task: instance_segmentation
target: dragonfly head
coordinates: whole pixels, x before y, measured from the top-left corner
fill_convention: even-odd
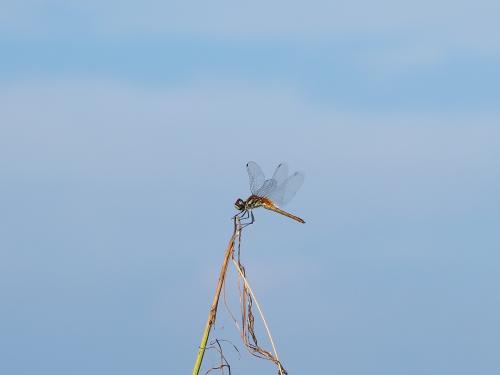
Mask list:
[[[245,208],[245,201],[244,201],[241,199],[237,199],[237,201],[235,203],[235,208],[240,211],[243,211]]]

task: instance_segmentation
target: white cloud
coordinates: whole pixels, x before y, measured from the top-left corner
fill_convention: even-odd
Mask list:
[[[446,63],[449,58],[445,50],[433,43],[421,44],[406,43],[403,45],[391,46],[368,49],[362,52],[357,55],[358,65],[373,73],[380,73],[392,76],[402,73],[413,72],[435,67],[442,63]]]
[[[315,104],[292,87],[258,85],[247,82],[218,83],[205,81],[163,90],[148,90],[107,82],[60,81],[19,84],[1,87],[0,100],[4,105],[0,143],[1,166],[5,173],[75,173],[100,176],[120,176],[135,173],[142,176],[152,176],[178,169],[178,164],[162,162],[182,157],[183,163],[196,168],[200,159],[209,158],[215,164],[239,164],[243,160],[255,158],[272,163],[282,160],[299,163],[299,167],[313,170],[327,160],[335,161],[337,168],[357,168],[387,175],[395,173],[413,179],[412,175],[420,173],[424,179],[446,172],[459,179],[474,175],[481,179],[498,166],[499,113],[464,113],[457,110],[455,114],[416,113],[380,114],[366,112],[361,114],[343,112]],[[198,173],[211,173],[201,168]],[[320,168],[313,173],[324,173]],[[347,169],[341,173],[352,173]]]
[[[500,2],[489,0],[484,0],[472,3],[468,1],[433,1],[405,2],[386,0],[381,2],[359,1],[316,1],[305,3],[279,1],[275,2],[255,1],[245,3],[228,1],[204,2],[168,2],[156,0],[138,3],[129,1],[86,2],[32,1],[5,5],[0,14],[1,31],[18,35],[45,36],[76,33],[111,38],[183,36],[191,36],[203,38],[244,39],[269,39],[302,40],[306,42],[357,37],[408,38],[436,44],[444,48],[467,48],[498,53],[498,43],[500,32],[497,16],[500,12]]]

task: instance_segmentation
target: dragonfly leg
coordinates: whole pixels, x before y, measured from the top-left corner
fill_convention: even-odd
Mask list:
[[[237,217],[241,220],[244,220],[248,218],[246,216],[247,214],[246,210],[243,210],[239,212],[233,217]]]
[[[253,223],[254,222],[254,218],[253,213],[251,210],[244,210],[241,214],[240,219],[244,221],[245,221],[245,222],[241,224],[241,228],[243,228]],[[250,220],[251,221],[246,221],[248,220]]]

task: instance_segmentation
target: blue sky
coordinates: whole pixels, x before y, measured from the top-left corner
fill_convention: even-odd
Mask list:
[[[325,359],[332,374],[490,374],[499,372],[500,258],[499,252],[500,190],[500,32],[497,2],[379,2],[237,3],[97,2],[24,1],[0,3],[0,299],[0,372],[8,374],[89,374],[185,373],[191,370],[231,226],[234,200],[249,194],[245,163],[255,159],[269,175],[281,160],[306,173],[306,183],[287,208],[308,222],[302,226],[267,212],[255,211],[257,222],[244,233],[243,255],[249,277],[273,331],[280,356],[289,373],[323,373]],[[222,306],[214,336],[231,340],[241,349],[242,359],[227,347],[234,374],[275,373],[273,366],[246,355],[228,313]],[[234,272],[227,296],[235,302]],[[216,362],[216,355],[208,354],[206,366]]]

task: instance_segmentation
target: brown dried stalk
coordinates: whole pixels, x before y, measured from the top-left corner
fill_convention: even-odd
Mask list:
[[[226,250],[224,260],[220,272],[216,290],[202,337],[197,356],[193,370],[192,375],[198,375],[205,351],[210,331],[216,320],[217,310],[220,295],[224,282],[227,268],[229,260],[234,249],[234,243],[240,232],[240,227],[239,216],[234,216],[234,230]]]
[[[245,269],[240,260],[241,240],[241,230],[245,225],[240,225],[240,218],[237,214],[234,218],[234,230],[225,253],[225,255],[220,272],[215,294],[213,300],[205,327],[192,375],[198,375],[205,351],[210,331],[214,324],[216,319],[218,304],[222,288],[224,286],[228,263],[231,256],[241,279],[243,280],[243,287],[239,288],[240,294],[242,321],[242,326],[240,330],[240,334],[247,350],[253,355],[273,362],[278,368],[278,375],[286,375],[288,374],[280,361],[268,326],[261,309],[249,284],[245,276]],[[264,349],[259,344],[255,332],[254,323],[255,321],[252,309],[254,300],[260,314],[272,346],[274,354]],[[213,370],[219,369],[223,372],[226,367],[231,373],[230,366],[223,355],[219,340],[215,340],[221,358],[221,362],[220,366],[210,369],[207,373]],[[237,260],[235,260],[234,253],[235,241],[238,240],[238,245]],[[239,326],[231,313],[230,313],[237,326]]]

